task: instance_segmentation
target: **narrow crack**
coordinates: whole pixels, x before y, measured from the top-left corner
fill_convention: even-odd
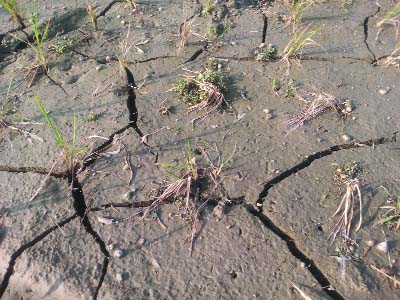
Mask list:
[[[16,261],[25,251],[34,246],[45,238],[50,234],[56,230],[61,228],[79,216],[74,214],[46,230],[34,238],[30,241],[25,243],[18,248],[11,256],[6,272],[0,285],[0,297],[1,299],[8,286],[9,281],[14,272],[14,268]]]
[[[323,289],[324,292],[331,298],[335,300],[346,300],[339,292],[334,289],[332,284],[312,259],[307,256],[296,244],[293,238],[291,237],[276,225],[273,222],[270,218],[249,204],[244,204],[244,205],[248,212],[259,219],[262,223],[265,226],[286,243],[288,249],[293,256],[297,259],[303,262],[307,269]]]
[[[68,177],[69,176],[65,173],[61,172],[51,172],[47,169],[39,167],[17,167],[5,165],[1,165],[3,166],[0,166],[0,172],[19,173],[34,173],[42,175],[48,175],[55,178],[67,179]]]
[[[257,206],[262,210],[262,206],[269,191],[273,186],[279,183],[294,174],[308,167],[315,161],[324,157],[331,155],[336,152],[343,150],[353,149],[373,146],[380,145],[397,141],[397,131],[388,137],[382,137],[377,139],[373,139],[362,142],[357,142],[346,144],[335,145],[325,150],[320,151],[308,156],[302,161],[294,166],[282,172],[278,175],[267,181],[264,185],[263,189],[259,195],[257,202]]]
[[[115,0],[111,1],[98,15],[97,18],[102,17],[104,17],[108,11],[112,8],[114,4],[118,3],[122,3],[127,1],[121,0]]]
[[[292,59],[290,60],[311,61],[322,61],[337,62],[340,60],[346,60],[365,61],[369,63],[371,63],[370,59],[366,58],[359,57],[343,56],[332,57],[320,56],[313,56],[307,55],[301,54],[303,55],[297,55],[294,57],[289,59]],[[225,56],[215,56],[212,58],[217,59],[224,60],[245,61],[256,61],[262,63],[262,62],[256,60],[256,57],[252,56],[245,57]],[[274,59],[269,60],[263,62],[276,62],[282,59],[282,58],[283,57],[279,56]]]
[[[366,47],[370,53],[373,57],[373,62],[372,60],[371,64],[376,64],[377,60],[376,56],[370,48],[368,42],[368,37],[369,27],[368,22],[369,24],[369,19],[373,17],[380,12],[380,6],[378,5],[377,11],[373,14],[370,15],[365,18],[363,23],[364,31],[364,43]]]

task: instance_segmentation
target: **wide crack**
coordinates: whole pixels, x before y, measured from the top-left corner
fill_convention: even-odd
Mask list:
[[[77,216],[79,216],[82,224],[88,234],[92,236],[94,240],[98,245],[100,250],[104,256],[104,259],[102,271],[99,281],[98,285],[93,295],[93,299],[96,300],[100,289],[103,283],[108,267],[110,255],[107,249],[107,247],[104,241],[100,236],[93,228],[88,217],[87,212],[88,209],[85,200],[81,184],[75,176],[75,174],[71,174],[68,180],[69,185],[71,186],[73,202],[73,206]]]

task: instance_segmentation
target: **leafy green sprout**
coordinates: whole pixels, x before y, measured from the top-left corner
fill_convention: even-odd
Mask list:
[[[204,5],[203,7],[202,14],[204,15],[211,14],[211,13],[214,8],[214,6],[211,0],[206,0]]]
[[[55,43],[56,44],[52,44],[46,48],[50,51],[51,51],[55,52],[57,56],[63,55],[71,46],[73,42],[71,41],[73,40],[69,40],[64,42],[63,41]]]
[[[44,72],[47,72],[47,61],[44,50],[44,46],[43,45],[48,33],[50,22],[47,22],[43,30],[41,30],[39,22],[37,5],[36,0],[34,4],[34,9],[32,14],[30,18],[30,24],[31,22],[33,33],[34,31],[35,42],[34,44],[28,43],[31,47],[36,53],[38,61]]]
[[[316,45],[322,48],[319,44],[312,40],[312,37],[321,31],[322,27],[322,26],[312,30],[309,30],[310,25],[300,30],[296,33],[294,35],[287,45],[283,51],[281,58],[285,60],[296,57],[300,54],[304,47],[311,44]]]
[[[22,19],[18,5],[16,0],[0,0],[0,5],[7,11],[8,11],[14,20],[19,23],[22,28],[24,28],[26,27],[22,20]]]
[[[394,197],[387,191],[387,189],[382,186],[387,194],[388,194],[389,198],[387,201],[390,205],[387,205],[379,207],[381,209],[386,210],[385,212],[379,220],[379,224],[385,224],[390,226],[394,226],[397,231],[400,227],[400,196]]]
[[[277,78],[273,78],[271,82],[271,88],[273,92],[278,92],[281,88],[281,86],[278,80],[275,79]]]

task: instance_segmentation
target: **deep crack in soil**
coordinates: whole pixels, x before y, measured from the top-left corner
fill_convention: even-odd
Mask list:
[[[91,235],[96,243],[98,244],[100,250],[104,256],[104,259],[102,271],[98,284],[95,291],[93,295],[93,300],[96,300],[100,289],[103,283],[108,267],[110,255],[107,249],[107,247],[104,241],[100,236],[93,228],[88,217],[87,212],[88,209],[85,200],[81,184],[75,176],[75,174],[71,174],[68,180],[69,185],[71,185],[73,202],[73,206],[76,213],[80,218],[81,222],[87,233]]]
[[[265,43],[266,39],[266,37],[268,26],[268,20],[267,16],[263,15],[263,26],[262,35],[262,39],[261,43]]]

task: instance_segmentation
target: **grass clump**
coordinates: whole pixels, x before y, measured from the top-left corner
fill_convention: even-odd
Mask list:
[[[316,45],[322,48],[319,44],[312,40],[312,37],[318,33],[319,33],[322,27],[319,27],[311,30],[309,29],[310,25],[301,29],[295,33],[283,51],[281,58],[285,60],[296,57],[301,54],[304,47],[311,44]]]
[[[25,28],[26,27],[22,19],[19,7],[18,8],[17,1],[15,0],[0,0],[0,5],[7,11],[8,11],[14,20],[15,21],[23,28]]]

